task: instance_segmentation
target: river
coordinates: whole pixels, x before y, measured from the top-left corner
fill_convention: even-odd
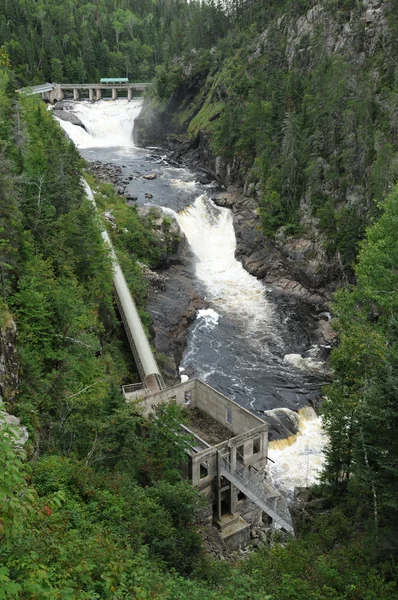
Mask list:
[[[209,308],[199,312],[189,331],[188,342],[180,368],[181,372],[193,373],[229,397],[275,424],[280,420],[300,420],[300,432],[295,438],[270,443],[269,456],[276,464],[269,463],[270,476],[276,486],[291,495],[295,485],[309,485],[315,480],[322,465],[325,440],[320,420],[309,406],[320,394],[322,364],[317,358],[317,348],[311,344],[309,309],[297,303],[291,305],[274,297],[273,291],[249,274],[235,258],[236,239],[230,210],[216,206],[210,197],[217,186],[201,173],[172,162],[161,148],[136,148],[131,137],[134,121],[141,109],[141,100],[128,101],[120,99],[115,102],[104,100],[96,103],[78,102],[71,104],[73,113],[84,123],[86,129],[65,121],[59,122],[86,160],[113,164],[121,168],[123,178],[129,181],[126,192],[137,198],[137,204],[151,204],[164,208],[177,219],[195,255],[195,285],[208,302]],[[142,175],[156,173],[156,179],[146,180]]]

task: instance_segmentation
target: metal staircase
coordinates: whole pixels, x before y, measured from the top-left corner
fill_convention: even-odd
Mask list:
[[[251,500],[273,519],[283,530],[294,535],[294,529],[289,510],[284,499],[280,495],[279,493],[270,486],[265,487],[265,482],[256,474],[243,465],[239,463],[233,468],[230,463],[228,455],[221,458],[221,475],[227,479],[247,496]]]

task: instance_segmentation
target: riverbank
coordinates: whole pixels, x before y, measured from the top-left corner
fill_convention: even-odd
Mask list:
[[[332,328],[328,311],[328,303],[331,298],[331,290],[323,288],[319,290],[309,289],[286,274],[286,266],[274,245],[267,243],[259,225],[259,218],[254,199],[245,197],[240,190],[233,187],[223,190],[220,186],[211,194],[211,198],[217,206],[228,208],[232,211],[234,229],[237,241],[235,255],[247,272],[261,280],[275,299],[285,317],[294,323],[294,308],[306,322],[307,331],[299,344],[293,344],[292,352],[305,352],[305,346],[317,345],[320,349],[319,356],[320,360],[326,360],[336,336]],[[160,293],[157,289],[148,300],[148,310],[152,314],[154,322],[153,330],[155,346],[160,353],[173,357],[167,368],[168,376],[172,375],[170,369],[174,369],[175,377],[187,342],[187,330],[195,318],[195,312],[208,306],[193,281],[194,259],[189,249],[184,245],[179,250],[177,264],[167,271],[158,270],[161,275],[168,277],[167,288]],[[138,174],[127,176],[121,167],[113,164],[94,161],[90,166],[92,173],[101,180],[114,184],[119,194],[125,197],[128,204],[137,205],[138,195],[130,191],[134,181],[139,182]],[[184,162],[175,159],[175,153],[171,152],[170,162],[183,168]],[[202,170],[196,175],[205,183],[209,183],[210,175],[206,178]],[[143,198],[151,201],[154,195],[146,192]],[[301,262],[305,265],[305,259],[301,256]]]

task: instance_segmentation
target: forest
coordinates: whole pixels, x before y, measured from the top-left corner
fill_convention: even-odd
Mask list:
[[[295,22],[316,4],[310,0],[263,1],[103,0],[88,2],[41,0],[0,0],[0,348],[11,347],[18,366],[0,364],[1,409],[19,418],[30,436],[22,450],[18,442],[20,431],[11,425],[0,427],[0,599],[102,599],[335,600],[389,600],[398,597],[398,414],[397,327],[398,293],[398,207],[396,126],[398,45],[398,8],[394,2],[379,2],[385,13],[383,34],[370,52],[359,17],[364,4],[356,0],[323,0],[325,23],[358,24],[344,52],[327,53],[321,26],[287,62],[287,29],[281,32],[283,19]],[[333,382],[324,389],[323,419],[330,439],[323,479],[311,491],[306,510],[296,515],[296,538],[277,539],[236,563],[215,560],[204,552],[197,523],[203,504],[199,494],[180,478],[178,468],[191,441],[189,436],[176,438],[174,431],[184,417],[175,405],[163,408],[149,422],[123,400],[119,385],[134,378],[134,369],[113,302],[111,268],[97,215],[83,192],[81,177],[86,176],[106,206],[113,206],[128,234],[129,246],[114,242],[147,327],[151,320],[144,307],[148,289],[136,261],[155,266],[167,250],[154,238],[150,222],[127,210],[113,188],[87,175],[85,163],[38,97],[16,95],[18,87],[47,81],[95,81],[102,76],[127,76],[132,80],[154,81],[149,101],[161,111],[192,81],[193,93],[174,115],[173,127],[192,142],[206,134],[214,154],[237,166],[237,180],[258,189],[258,208],[265,235],[272,239],[282,226],[287,235],[304,235],[300,210],[304,196],[330,257],[338,257],[347,282],[337,293],[331,308],[339,340],[332,352]]]

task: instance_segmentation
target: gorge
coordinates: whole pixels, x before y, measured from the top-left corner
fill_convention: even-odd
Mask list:
[[[204,600],[392,600],[398,597],[398,240],[398,1],[389,0],[0,0],[0,597],[9,600]],[[142,383],[138,374],[115,291],[115,261],[135,301],[144,340],[148,341],[167,387],[141,401]],[[101,79],[147,83],[144,101],[122,99],[78,102],[79,90],[101,88]],[[53,82],[76,100],[59,102],[51,108],[30,92],[55,87]],[[282,495],[288,496],[292,520],[275,532],[275,510]],[[235,548],[225,546],[232,527],[239,533]],[[112,261],[106,236],[110,239],[118,260]]]
[[[271,439],[283,439],[296,434],[299,429],[303,432],[293,444],[277,442],[270,452],[270,458],[278,456],[275,467],[271,464],[271,477],[291,494],[295,485],[304,485],[315,480],[322,463],[323,438],[320,423],[311,407],[319,403],[321,383],[325,380],[325,366],[318,356],[323,352],[316,344],[314,313],[316,309],[297,300],[293,302],[274,297],[273,290],[245,271],[235,256],[236,243],[231,210],[215,205],[211,198],[218,192],[216,182],[200,183],[205,177],[171,161],[160,149],[136,148],[132,134],[134,120],[141,112],[141,100],[129,102],[120,99],[116,102],[72,103],[60,115],[71,114],[83,124],[84,128],[61,118],[59,122],[87,160],[110,164],[121,169],[120,180],[126,183],[126,196],[135,198],[139,207],[159,206],[165,214],[176,220],[188,241],[191,258],[178,272],[179,281],[188,279],[195,293],[205,301],[207,307],[198,310],[196,318],[188,328],[181,363],[177,365],[182,375],[197,376],[242,405],[254,411],[269,423]],[[189,292],[180,287],[176,291],[181,297],[167,298],[169,289],[175,282],[175,271],[167,271],[166,291],[158,291],[149,298],[148,307],[154,321],[155,347],[164,352],[161,337],[156,332],[170,329],[170,314],[174,316],[178,304],[188,305],[192,298],[183,297]]]

